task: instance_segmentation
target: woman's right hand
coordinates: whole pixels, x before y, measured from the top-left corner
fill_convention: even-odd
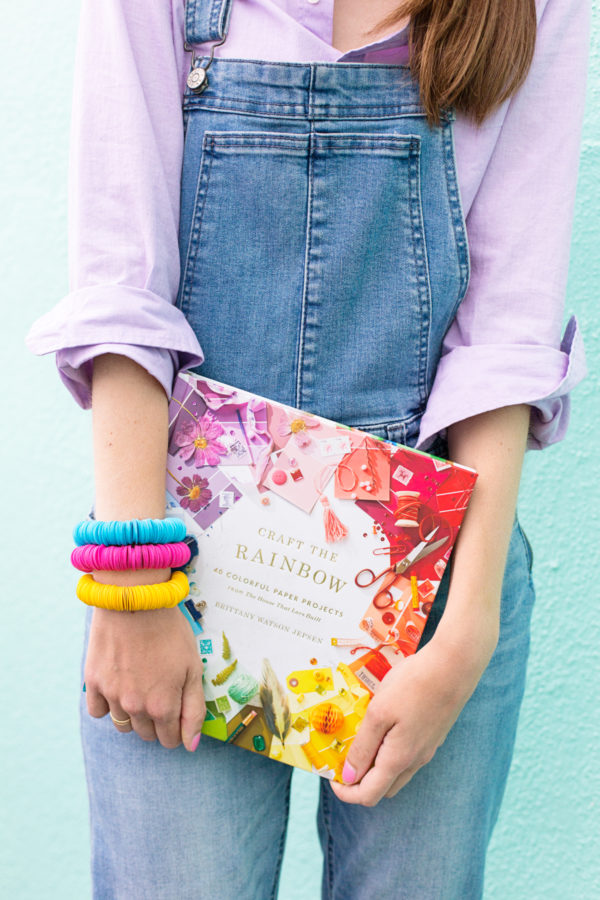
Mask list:
[[[202,681],[203,667],[190,626],[179,609],[175,607],[131,612],[94,608],[85,666],[85,681],[88,712],[95,717],[102,717],[110,713],[118,720],[132,719],[127,725],[114,725],[119,731],[128,732],[134,729],[142,739],[151,741],[157,738],[165,748],[175,748],[182,742],[190,752],[196,749],[206,712]]]

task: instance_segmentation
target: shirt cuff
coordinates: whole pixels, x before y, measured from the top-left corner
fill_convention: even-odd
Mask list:
[[[505,406],[525,403],[532,406],[527,449],[540,449],[564,439],[570,416],[570,392],[586,375],[586,365],[582,336],[575,316],[569,320],[559,349],[540,345],[506,344],[476,345],[457,347],[441,358],[421,425],[417,448],[427,450],[438,435],[444,435],[449,425],[475,415]]]
[[[47,313],[34,322],[25,338],[28,349],[38,355],[57,352],[56,362],[61,379],[81,407],[91,407],[91,382],[94,357],[107,352],[121,353],[139,363],[158,379],[170,398],[174,378],[181,370],[200,365],[205,357],[194,331],[181,311],[171,303],[149,291],[121,285],[86,287],[67,295]]]
[[[171,397],[174,380],[178,372],[201,364],[202,356],[158,348],[133,345],[106,343],[60,350],[56,354],[56,363],[60,378],[82,409],[91,409],[92,393],[93,358],[104,353],[113,353],[127,356],[148,371],[162,386],[168,398]]]

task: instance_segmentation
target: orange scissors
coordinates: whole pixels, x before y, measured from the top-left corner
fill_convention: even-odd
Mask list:
[[[437,526],[402,559],[385,569],[377,575],[370,569],[366,568],[359,571],[355,577],[355,583],[358,587],[365,588],[374,584],[380,578],[384,578],[381,587],[377,592],[373,600],[373,605],[378,609],[384,609],[394,604],[394,599],[390,589],[396,585],[401,577],[410,566],[424,558],[447,542],[448,535],[433,543],[429,543],[438,530],[439,526]]]

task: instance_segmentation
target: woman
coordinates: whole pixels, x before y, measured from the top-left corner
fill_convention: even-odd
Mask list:
[[[293,5],[283,0],[105,0],[84,3],[78,49],[71,173],[71,294],[31,329],[30,348],[56,354],[61,376],[82,406],[93,406],[97,520],[163,517],[168,398],[175,372],[192,365],[205,375],[473,466],[480,474],[471,507],[418,652],[385,679],[348,754],[343,785],[321,781],[318,826],[324,854],[324,898],[404,897],[457,899],[481,897],[485,854],[506,782],[524,683],[532,602],[531,551],[514,515],[524,450],[560,440],[566,430],[569,392],[583,372],[576,321],[560,336],[584,92],[589,8],[580,0],[372,2],[367,17],[357,0],[311,0]],[[83,664],[82,732],[91,810],[95,897],[275,897],[284,843],[292,769],[199,735],[204,715],[200,661],[189,625],[175,608],[124,613],[99,609],[87,614]],[[170,569],[93,573],[98,582],[129,585],[166,581]],[[185,85],[191,67],[202,90]]]

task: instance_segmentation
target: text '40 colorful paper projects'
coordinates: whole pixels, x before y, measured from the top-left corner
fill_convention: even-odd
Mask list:
[[[170,423],[167,480],[167,514],[182,517],[199,550],[185,568],[190,581],[190,595],[180,605],[195,633],[203,664],[207,713],[202,732],[260,754],[340,781],[344,760],[372,696],[387,673],[416,650],[470,498],[476,477],[472,470],[236,388],[188,373],[177,376],[169,410]]]

